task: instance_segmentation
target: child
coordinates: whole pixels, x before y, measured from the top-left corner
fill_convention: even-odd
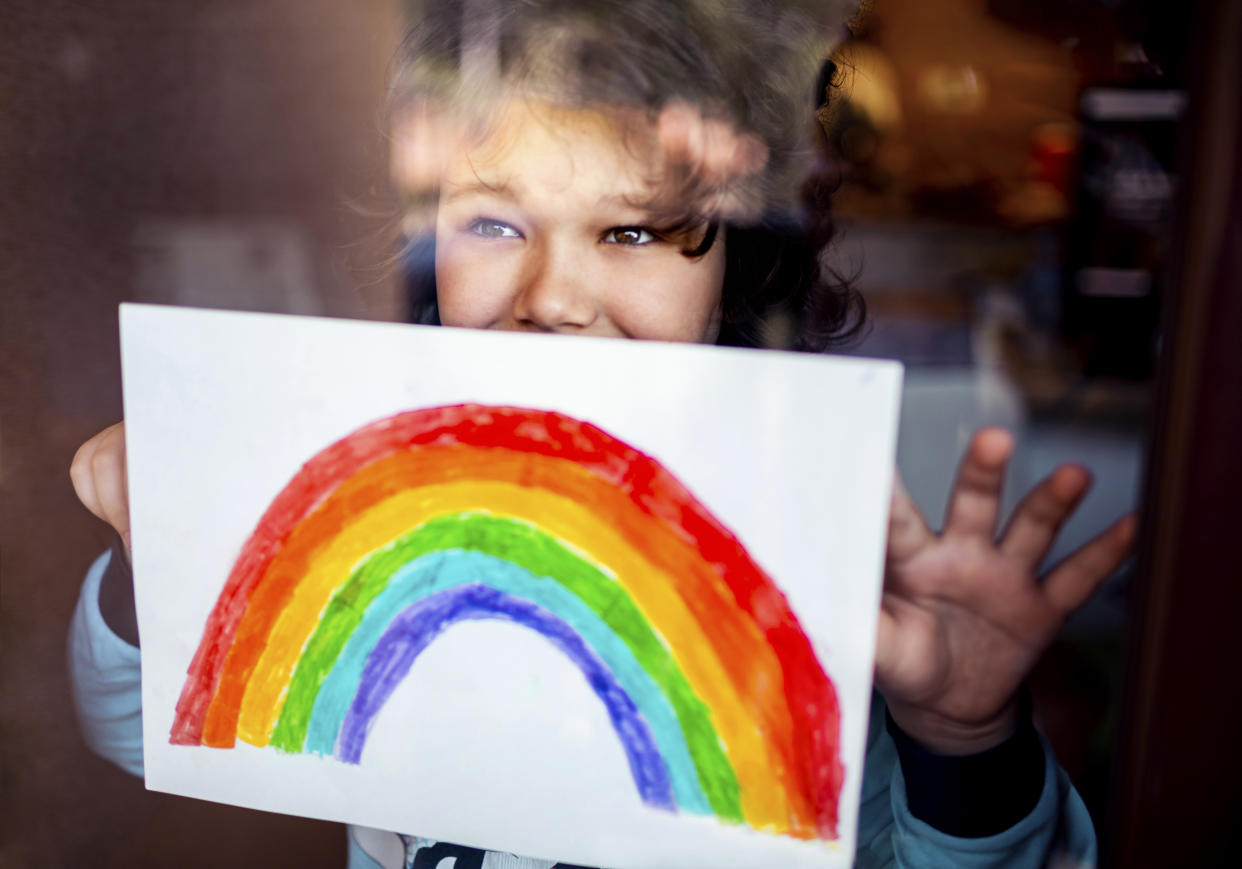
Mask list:
[[[778,343],[779,322],[794,322],[793,347],[816,350],[858,328],[858,302],[822,272],[818,255],[831,232],[825,211],[806,210],[808,161],[802,146],[804,88],[818,64],[809,29],[765,2],[533,1],[463,24],[452,14],[430,19],[408,42],[394,89],[395,169],[410,198],[406,225],[414,268],[426,267],[413,292],[420,320],[455,326],[729,344]],[[977,433],[963,460],[942,533],[934,534],[899,485],[893,499],[876,666],[876,687],[864,776],[858,859],[860,865],[1041,865],[1054,858],[1094,861],[1091,821],[1034,728],[1019,685],[1064,620],[1120,561],[1134,536],[1132,520],[1122,520],[1039,581],[1034,571],[1089,483],[1083,468],[1063,466],[1028,494],[997,541],[1001,483],[1013,440],[999,429]],[[80,714],[92,746],[134,772],[141,771],[137,649],[131,585],[121,547],[91,567],[71,632],[71,659]],[[81,501],[129,542],[123,423],[82,445],[71,474]],[[349,864],[433,866],[453,856],[457,866],[548,865],[438,842],[354,829]]]

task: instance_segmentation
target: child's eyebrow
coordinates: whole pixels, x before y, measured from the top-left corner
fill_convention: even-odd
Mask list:
[[[449,182],[445,184],[447,191],[445,198],[449,202],[458,199],[476,195],[495,195],[516,202],[519,198],[514,190],[506,183],[490,184],[480,180],[470,182],[458,183]]]
[[[473,181],[445,183],[446,193],[444,198],[447,203],[478,195],[497,196],[515,203],[521,203],[520,189],[516,189],[507,182],[491,183],[478,179]],[[595,204],[603,208],[623,208],[630,211],[653,215],[662,210],[636,200],[632,194],[612,193],[600,195]]]

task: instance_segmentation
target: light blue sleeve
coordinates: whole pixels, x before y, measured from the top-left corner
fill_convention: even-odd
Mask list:
[[[89,747],[98,754],[135,776],[144,776],[141,711],[141,659],[139,649],[118,637],[106,624],[99,609],[100,584],[112,554],[107,551],[92,564],[83,584],[68,632],[67,655],[73,699],[81,731]],[[351,830],[348,835],[348,869],[382,869],[381,865],[364,850]],[[395,843],[395,852],[400,854],[400,838],[387,833]]]
[[[347,869],[405,869],[407,864],[405,843],[399,835],[371,828],[352,825],[347,826],[348,848]]]
[[[946,835],[914,817],[907,807],[904,782],[895,747],[884,728],[884,706],[878,695],[873,699],[860,816],[856,866],[865,869],[872,867],[907,867],[911,869],[977,869],[984,867],[1043,867],[1049,864],[1068,867],[1093,867],[1097,860],[1094,828],[1085,806],[1063,771],[1056,764],[1050,746],[1041,738],[1045,760],[1044,790],[1032,812],[1016,825],[996,835],[978,838],[960,838]]]
[[[141,700],[141,669],[139,649],[119,638],[104,622],[98,604],[100,583],[112,553],[104,553],[93,563],[86,576],[69,629],[67,655],[73,698],[81,730],[88,745],[95,752],[133,775],[143,776]]]

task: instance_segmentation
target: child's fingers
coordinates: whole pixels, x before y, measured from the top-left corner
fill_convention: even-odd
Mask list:
[[[877,623],[876,653],[874,671],[877,687],[889,700],[903,699],[908,700],[926,692],[929,686],[940,683],[944,676],[944,658],[926,643],[930,633],[935,628],[936,617],[921,608],[919,604],[903,601],[899,596],[884,594]]]
[[[753,134],[746,134],[735,140],[732,157],[734,172],[740,175],[751,175],[759,172],[766,167],[770,154],[768,147],[759,137]]]
[[[96,435],[81,445],[76,452],[71,463],[70,472],[70,477],[76,495],[84,506],[97,517],[102,519],[92,468],[92,457],[97,449],[100,435]]]
[[[436,189],[449,161],[458,153],[462,143],[461,124],[444,109],[428,101],[407,108],[394,124],[390,145],[390,171],[398,187],[408,194],[419,195]]]
[[[895,663],[899,658],[900,631],[895,616],[885,608],[881,607],[877,623],[876,652],[874,666],[877,677],[882,675],[887,678],[895,668]]]
[[[685,166],[700,182],[712,187],[718,187],[742,179],[763,169],[768,160],[768,149],[761,139],[752,133],[739,133],[732,124],[718,119],[706,118],[695,108],[682,102],[671,102],[662,110],[657,122],[657,135],[665,158],[670,164]]]
[[[71,465],[70,474],[76,493],[84,506],[97,517],[110,525],[120,534],[128,549],[130,536],[124,422],[109,427],[85,443],[78,451]]]
[[[1014,446],[1013,437],[1002,428],[984,428],[974,435],[962,460],[947,509],[944,533],[946,537],[984,536],[990,541],[995,534],[1005,470]]]
[[[1075,465],[1066,465],[1057,469],[1028,494],[1016,510],[1001,540],[1000,549],[1004,553],[1036,565],[1046,555],[1062,525],[1074,511],[1090,487],[1091,475],[1085,468]]]
[[[900,562],[914,555],[932,540],[933,536],[924,518],[905,488],[899,474],[895,474],[894,479],[893,491],[890,509],[888,543],[888,556],[890,560]]]
[[[129,512],[126,458],[122,433],[119,449],[109,449],[97,451],[92,462],[94,471],[95,485],[104,520],[113,527],[120,536],[128,553],[130,549],[130,516]]]
[[[663,108],[657,121],[657,137],[670,178],[675,179],[667,195],[682,206],[689,202],[700,215],[714,219],[735,220],[756,217],[762,210],[762,197],[753,179],[767,164],[770,150],[756,134],[740,132],[728,121],[704,117],[700,109],[675,100]]]
[[[1063,613],[1067,615],[1085,603],[1101,582],[1119,566],[1130,550],[1135,537],[1137,521],[1132,513],[1115,522],[1112,526],[1071,555],[1051,572],[1043,583],[1044,592],[1050,603]]]
[[[657,135],[660,146],[667,161],[674,164],[687,164],[692,166],[698,161],[698,154],[702,149],[701,142],[697,140],[701,135],[702,117],[690,104],[678,101],[668,103],[661,111],[657,123]]]
[[[704,121],[698,163],[702,176],[709,184],[722,185],[742,179],[762,169],[766,162],[768,154],[766,146],[754,134],[739,134],[730,123],[710,119]]]
[[[735,177],[734,164],[734,155],[736,147],[736,137],[730,125],[717,120],[708,119],[703,122],[703,126],[698,164],[700,176],[704,182],[711,186],[720,186],[727,183]]]

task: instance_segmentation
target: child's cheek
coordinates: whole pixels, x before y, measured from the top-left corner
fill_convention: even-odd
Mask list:
[[[457,238],[437,241],[436,264],[437,294],[441,321],[443,325],[473,328],[489,328],[504,320],[512,306],[513,262],[501,252],[477,250],[481,245],[477,240]]]
[[[697,261],[687,259],[671,246],[658,256],[644,257],[640,254],[629,267],[614,272],[607,284],[610,291],[606,304],[610,317],[624,333],[636,338],[684,342],[712,343],[718,334],[724,257],[709,256]]]

